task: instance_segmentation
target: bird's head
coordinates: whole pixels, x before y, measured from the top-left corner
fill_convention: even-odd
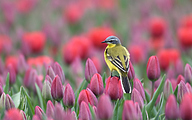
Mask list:
[[[105,41],[101,42],[101,43],[114,44],[121,44],[120,40],[118,40],[120,39],[115,36],[110,36],[106,38]]]

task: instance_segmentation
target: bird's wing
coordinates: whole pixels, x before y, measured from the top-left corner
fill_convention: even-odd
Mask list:
[[[108,48],[106,52],[107,57],[111,63],[121,70],[121,71],[126,72],[128,72],[129,68],[129,54],[127,50],[127,49],[122,46],[116,46],[118,47]]]

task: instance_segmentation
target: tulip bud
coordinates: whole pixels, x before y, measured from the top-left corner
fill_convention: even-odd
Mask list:
[[[79,119],[84,120],[91,120],[91,113],[89,107],[86,102],[82,101],[80,105],[79,118]]]
[[[48,68],[46,74],[47,75],[49,75],[52,80],[55,78],[55,74],[51,66],[48,66]]]
[[[22,114],[21,114],[19,110],[15,108],[12,108],[7,111],[6,112],[3,120],[23,120]]]
[[[173,90],[174,92],[177,86],[177,81],[175,79],[171,79],[170,81],[172,85]]]
[[[175,119],[175,120],[179,118],[179,110],[177,106],[177,102],[175,96],[174,95],[170,95],[168,98],[167,103],[166,101],[165,111],[165,115],[167,119]]]
[[[3,109],[5,106],[6,94],[4,92],[1,96],[0,101],[0,109]]]
[[[100,74],[96,73],[96,75],[95,73],[91,79],[89,86],[90,90],[97,96],[102,94],[104,89],[103,84],[102,78]]]
[[[53,70],[56,76],[57,74],[60,78],[62,83],[66,82],[65,81],[65,76],[64,72],[59,63],[55,62],[53,66]]]
[[[1,84],[0,85],[0,97],[3,93],[3,88]]]
[[[63,87],[59,76],[57,75],[56,75],[52,83],[51,88],[51,94],[53,99],[59,101],[63,98]]]
[[[41,120],[37,115],[33,115],[33,116],[32,120]]]
[[[37,115],[41,120],[45,114],[42,109],[38,106],[36,106],[35,109],[35,115]]]
[[[164,89],[163,91],[165,99],[169,99],[168,98],[171,93],[170,94],[171,89],[170,91],[170,84],[172,87],[170,80],[168,78],[165,82]]]
[[[27,120],[27,118],[25,112],[22,110],[20,110],[20,114],[22,115],[23,119],[23,120]]]
[[[180,102],[184,94],[188,92],[187,88],[186,87],[184,82],[182,81],[181,81],[178,87],[178,91],[177,96],[178,101]]]
[[[21,54],[19,54],[18,62],[17,66],[18,65],[17,69],[18,67],[18,70],[19,73],[24,73],[28,68],[28,64],[27,64],[25,59],[23,55]]]
[[[181,75],[180,74],[177,78],[177,84],[181,83],[179,82],[181,81],[185,82],[185,78]]]
[[[89,57],[86,62],[85,71],[85,80],[86,78],[87,82],[90,82],[91,79],[95,73],[98,73],[96,68],[93,62]]]
[[[77,116],[74,110],[71,114],[72,114],[72,120],[77,120]]]
[[[135,72],[132,64],[130,60],[129,63],[129,67],[128,76],[129,80],[131,80],[135,78]]]
[[[188,92],[191,93],[192,93],[192,88],[190,84],[188,83],[185,84]]]
[[[64,114],[63,108],[58,102],[55,106],[54,112],[54,116],[53,119],[56,120],[63,120],[64,115],[63,112]]]
[[[75,103],[75,97],[72,87],[71,88],[70,84],[67,84],[65,88],[63,99],[63,102],[65,106],[72,107]]]
[[[157,57],[155,56],[151,56],[148,61],[147,68],[147,75],[149,79],[149,80],[154,81],[156,81],[160,76],[160,70],[159,61]]]
[[[192,69],[190,65],[188,64],[186,64],[184,72],[184,76],[186,81],[187,82],[191,83],[192,79]]]
[[[33,88],[33,86],[32,86],[35,82],[36,81],[37,71],[35,69],[31,68],[29,68],[26,72],[24,77],[24,81],[23,82],[25,86],[29,88]]]
[[[138,116],[135,106],[133,102],[134,101],[128,100],[127,99],[124,103],[123,111],[122,116],[122,120],[139,120],[139,117],[141,116]]]
[[[49,118],[49,117],[53,118],[54,114],[54,106],[52,102],[51,101],[50,99],[47,103],[46,114],[47,117]]]
[[[192,119],[192,113],[191,115],[192,111],[192,103],[191,105],[192,101],[192,95],[187,93],[187,94],[184,95],[180,105],[180,117],[184,120],[188,120]]]
[[[123,95],[123,90],[122,89],[121,82],[118,77],[112,77],[110,76],[107,80],[105,89],[104,93],[109,95],[112,100],[114,100],[121,99]]]
[[[97,107],[97,109],[98,113],[97,111],[98,117],[99,119],[108,120],[111,118],[112,118],[113,112],[113,107],[109,96],[104,94],[100,96],[99,101]]]
[[[15,108],[15,105],[13,101],[9,95],[7,93],[5,101],[5,109],[8,110],[12,108]]]
[[[136,102],[135,101],[135,106],[137,114],[139,118],[137,119],[142,120],[142,114],[139,104]]]
[[[88,104],[89,103],[91,103],[89,104],[93,106],[94,104],[96,106],[98,102],[96,97],[93,93],[88,87],[86,90],[82,90],[79,95],[78,102],[80,106],[82,101],[83,101]]]
[[[135,78],[133,81],[133,88],[137,89],[139,93],[140,93],[144,101],[145,99],[145,92],[143,86],[141,82],[138,78]]]
[[[53,80],[54,79],[50,79],[52,78],[48,75],[46,75],[45,80],[47,80],[51,85]]]
[[[45,80],[43,86],[42,90],[42,94],[43,98],[47,100],[52,99],[51,92],[51,83],[50,85],[49,81]]]
[[[177,75],[182,74],[183,74],[184,69],[183,71],[184,67],[183,69],[183,64],[181,59],[178,59],[175,63],[174,68],[175,66],[175,70],[177,74]]]
[[[133,88],[133,90],[131,95],[131,99],[134,103],[137,102],[142,110],[144,103],[143,98],[142,98],[140,93],[139,93],[137,89]]]
[[[16,79],[16,73],[12,65],[13,64],[9,64],[7,70],[8,68],[9,76],[9,84],[13,85],[15,83]]]

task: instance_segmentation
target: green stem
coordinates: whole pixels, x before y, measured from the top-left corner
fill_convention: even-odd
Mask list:
[[[156,82],[152,81],[152,88],[151,95],[151,99],[152,99],[154,92],[154,83]]]

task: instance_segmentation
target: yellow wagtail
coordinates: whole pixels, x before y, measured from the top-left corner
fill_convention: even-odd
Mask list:
[[[105,61],[109,68],[111,72],[111,76],[112,78],[112,73],[114,70],[118,72],[119,74],[120,75],[122,88],[124,93],[131,93],[131,86],[129,81],[128,78],[127,74],[129,69],[129,65],[130,55],[127,49],[121,45],[121,43],[119,39],[115,36],[109,36],[109,37],[105,39],[106,40],[101,43],[107,43],[108,45],[105,50],[104,55]]]

